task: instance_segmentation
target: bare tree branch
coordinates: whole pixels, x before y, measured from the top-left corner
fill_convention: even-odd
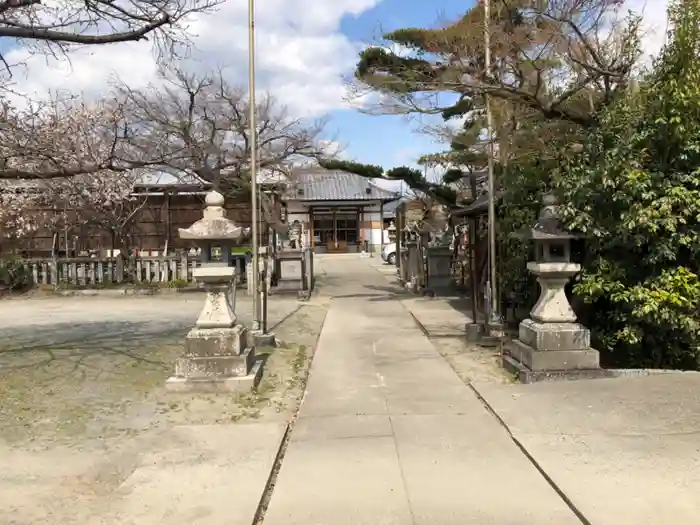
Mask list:
[[[58,43],[93,45],[140,40],[159,29],[173,37],[176,24],[186,16],[194,13],[209,10],[219,4],[217,0],[113,0],[59,0],[49,3],[44,3],[40,0],[2,0],[0,4],[0,37],[46,41]]]
[[[247,190],[250,180],[250,140],[248,100],[245,89],[229,85],[220,73],[200,77],[177,69],[165,71],[160,83],[143,90],[135,90],[123,84],[117,87],[117,93],[132,119],[134,135],[131,143],[138,152],[137,159],[141,164],[161,164],[176,170],[191,173],[203,180],[228,191]],[[303,159],[313,159],[325,154],[320,138],[325,121],[309,121],[291,116],[285,108],[278,105],[269,94],[260,98],[257,109],[257,126],[258,160],[261,170],[290,171],[293,165]]]

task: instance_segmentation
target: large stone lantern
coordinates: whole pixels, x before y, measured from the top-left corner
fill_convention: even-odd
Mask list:
[[[205,304],[194,326],[186,336],[185,354],[176,361],[175,375],[166,382],[170,390],[193,391],[247,390],[255,386],[261,372],[260,364],[255,362],[255,349],[248,345],[247,329],[238,322],[235,312],[235,285],[236,269],[230,265],[231,248],[241,242],[244,230],[226,217],[223,195],[213,191],[206,195],[203,217],[188,228],[179,230],[180,238],[192,241],[201,249],[202,265],[194,270],[194,278],[202,284],[206,292]]]
[[[528,263],[527,268],[537,279],[540,286],[540,297],[530,313],[530,318],[520,323],[518,340],[507,343],[504,364],[510,367],[516,365],[526,372],[543,373],[599,369],[599,352],[590,348],[590,331],[576,322],[577,318],[566,296],[565,288],[570,279],[580,271],[580,265],[571,261],[571,241],[578,237],[564,229],[558,215],[556,201],[550,194],[543,199],[544,206],[534,227],[524,235],[534,242],[536,252],[535,261]]]

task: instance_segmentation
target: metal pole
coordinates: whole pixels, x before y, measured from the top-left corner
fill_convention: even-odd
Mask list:
[[[493,120],[489,93],[487,91],[485,98],[487,121],[487,129],[489,145],[488,164],[488,242],[489,246],[488,253],[490,290],[489,325],[500,325],[499,300],[497,292],[496,247],[496,225],[495,202],[494,161]],[[484,35],[485,57],[485,67],[487,75],[491,73],[490,24],[490,0],[484,0]]]
[[[253,319],[252,330],[260,330],[259,267],[258,210],[257,167],[257,138],[255,84],[255,33],[254,0],[248,0],[249,58],[249,126],[250,162],[251,197],[251,209],[252,261],[253,271],[251,271],[253,295]]]
[[[261,273],[260,280],[260,298],[261,308],[262,314],[260,320],[260,329],[263,334],[267,334],[267,271],[269,270],[267,267],[267,260],[265,260],[263,265],[263,269]]]

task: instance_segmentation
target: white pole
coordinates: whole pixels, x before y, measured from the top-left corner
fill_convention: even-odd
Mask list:
[[[254,0],[248,0],[249,42],[249,131],[250,157],[251,201],[251,209],[252,261],[252,270],[251,274],[253,295],[253,317],[252,330],[259,330],[261,318],[260,313],[259,282],[259,254],[258,219],[257,172],[257,137],[256,114],[255,79],[255,33]]]
[[[488,316],[488,322],[490,326],[500,325],[499,300],[497,291],[496,240],[495,190],[494,173],[494,161],[493,120],[489,93],[487,91],[485,98],[487,121],[487,129],[489,145],[488,164],[488,230],[489,294],[490,298]],[[487,75],[491,73],[490,0],[484,0],[484,35],[485,57],[485,67]]]

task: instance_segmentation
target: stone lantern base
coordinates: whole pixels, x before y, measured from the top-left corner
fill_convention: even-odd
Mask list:
[[[262,373],[262,363],[255,360],[255,348],[248,345],[248,330],[240,324],[230,328],[194,328],[187,334],[185,344],[185,353],[176,360],[175,375],[166,381],[166,388],[172,391],[187,392],[249,391],[256,386]]]
[[[600,367],[598,351],[590,348],[590,330],[576,322],[576,317],[567,299],[564,288],[569,278],[579,270],[579,266],[571,263],[531,263],[527,266],[538,278],[541,288],[540,298],[530,314],[530,318],[520,322],[518,340],[508,342],[504,347],[503,366],[511,372],[517,373],[521,382],[529,382],[556,377],[602,377],[603,371]]]
[[[176,360],[175,375],[167,380],[166,387],[170,391],[187,392],[250,391],[259,383],[262,372],[262,363],[255,360],[255,347],[247,329],[239,323],[231,307],[235,300],[230,300],[229,295],[234,269],[227,267],[203,267],[195,270],[195,277],[203,283],[207,292],[207,299],[195,327],[190,330],[186,337],[184,354]]]
[[[599,368],[599,352],[590,347],[590,331],[582,325],[577,323],[540,323],[528,318],[519,325],[519,339],[508,343],[506,347],[506,354],[533,372],[550,371],[562,371]]]

